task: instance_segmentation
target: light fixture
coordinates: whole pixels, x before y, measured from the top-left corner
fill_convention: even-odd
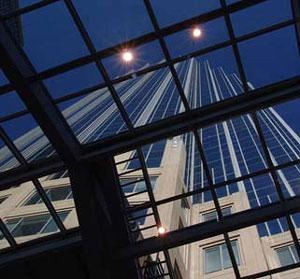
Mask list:
[[[198,27],[194,27],[196,28],[193,28],[192,32],[192,36],[195,38],[200,38],[202,34],[202,30]]]
[[[134,57],[132,52],[128,50],[124,50],[126,51],[123,51],[122,56],[123,62],[124,60],[127,64],[128,63],[132,61]]]
[[[158,234],[160,235],[164,235],[166,233],[166,229],[162,226],[158,227]]]

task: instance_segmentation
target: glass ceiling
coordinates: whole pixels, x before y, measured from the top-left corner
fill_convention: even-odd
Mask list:
[[[29,83],[41,81],[79,142],[87,147],[96,142],[99,149],[106,147],[107,140],[129,135],[139,128],[186,113],[192,113],[237,96],[254,93],[265,87],[300,76],[299,41],[296,25],[300,19],[294,17],[290,1],[282,0],[241,1],[229,0],[194,1],[154,0],[149,1],[135,0],[129,1],[121,0],[31,1],[19,0],[19,9],[0,12],[13,36],[31,62],[37,74],[28,78]],[[293,156],[274,152],[275,156],[269,159],[266,150],[272,150],[272,138],[266,128],[271,117],[270,110],[278,112],[296,135],[300,135],[298,113],[299,101],[295,100],[249,114],[245,114],[193,131],[193,136],[183,135],[186,141],[195,141],[194,135],[201,140],[209,169],[216,170],[218,164],[209,151],[212,141],[203,139],[201,135],[218,132],[220,128],[233,133],[230,127],[243,126],[239,131],[240,135],[253,134],[252,143],[257,152],[242,150],[248,154],[243,160],[261,160],[260,165],[254,164],[238,173],[228,170],[221,174],[213,173],[213,183],[222,185],[217,193],[236,187],[238,182],[228,183],[232,180],[247,180],[246,176],[264,170],[259,179],[265,181],[267,186],[261,200],[253,196],[253,203],[259,207],[267,203],[266,198],[272,191],[276,197],[270,203],[278,201],[274,178],[270,180],[270,164],[276,166],[280,185],[284,184],[282,173],[289,175],[289,167],[281,166],[300,159],[297,154]],[[17,92],[15,81],[9,81],[0,69],[0,173],[5,172],[38,160],[58,155]],[[207,194],[211,199],[211,189],[206,177],[203,181],[204,188],[197,193],[186,194],[196,199]],[[55,216],[58,228],[61,224],[52,204],[44,196],[49,216]],[[148,169],[151,161],[155,166],[155,159],[150,156],[152,145],[143,148]],[[124,51],[129,51],[133,57],[132,61],[124,61]],[[200,37],[193,37],[194,27],[202,31]],[[164,145],[164,141],[155,147],[158,154]],[[35,189],[39,188],[39,182],[33,182]],[[293,146],[294,142],[286,142],[286,146]],[[219,138],[221,146],[225,138]],[[291,196],[282,191],[286,198]],[[149,106],[156,108],[150,111]],[[277,131],[281,127],[273,127]]]

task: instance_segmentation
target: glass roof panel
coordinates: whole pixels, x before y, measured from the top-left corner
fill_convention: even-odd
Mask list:
[[[297,100],[285,103],[266,109],[259,111],[258,116],[259,121],[268,147],[271,154],[271,158],[274,165],[278,165],[295,160],[300,159],[300,138],[299,117],[299,109],[300,101],[298,98]]]
[[[9,82],[6,77],[2,70],[0,68],[0,86],[4,85],[9,83]]]
[[[259,36],[250,40],[245,41],[239,44],[242,61],[248,81],[256,88],[276,82],[296,76],[300,74],[300,60],[294,58],[299,57],[299,48],[298,50],[294,26],[290,26],[264,35]]]
[[[220,1],[218,0],[203,1],[191,0],[180,1],[168,0],[160,1],[162,0],[151,0],[152,5],[157,18],[161,26],[170,25],[182,21],[201,14],[209,12],[218,8],[220,8]]]
[[[146,10],[142,1],[138,0],[125,1],[127,0],[92,0],[88,1],[84,0],[75,0],[74,4],[97,50],[104,49],[137,37],[152,31],[151,21],[148,18]]]
[[[236,63],[232,48],[228,47],[229,48],[223,48],[205,55],[193,58],[177,64],[176,69],[183,86],[186,95],[190,104],[190,108],[196,108],[211,104],[243,93]]]
[[[159,70],[154,71],[147,74],[121,83],[116,86],[117,91],[124,106],[134,126],[141,126],[175,115],[183,111],[183,108],[180,96],[175,85],[173,78],[169,69],[167,67]]]
[[[300,169],[300,165],[298,164],[293,166],[281,169],[277,171],[277,174],[281,189],[283,193],[285,198],[287,199],[294,196],[299,196],[300,194],[300,175],[299,177]],[[297,219],[299,220],[299,215]]]
[[[30,114],[26,114],[26,115],[19,117],[13,119],[2,123],[4,129],[10,138],[14,143],[19,151],[20,151],[27,161],[31,161],[48,157],[56,154],[52,146],[47,138],[34,119]]]
[[[171,35],[165,38],[170,52],[173,58],[183,55],[223,42],[228,40],[229,38],[224,18],[218,18],[218,19],[207,22],[203,24],[194,26],[190,28]],[[203,32],[199,38],[194,38],[192,33],[195,27],[199,28]]]
[[[292,13],[290,5],[290,1],[282,0],[269,0],[240,11],[231,14],[231,17],[233,24],[236,36],[239,36],[262,29],[277,23],[288,20],[292,18]]]
[[[0,118],[8,115],[14,113],[27,109],[26,108],[24,104],[16,92],[14,91],[15,92],[10,92],[6,94],[0,95]]]
[[[65,5],[63,1],[58,1],[58,2],[51,4],[22,16],[22,29],[24,40],[23,48],[37,70],[40,71],[53,66],[60,64],[87,54],[87,49]]]
[[[80,91],[89,87],[101,84],[103,81],[103,79],[95,64],[90,64],[83,66],[55,76],[51,78],[44,80],[44,83],[48,89],[51,95],[55,99],[76,92]]]
[[[8,147],[4,144],[2,140],[0,138],[0,172],[4,172],[6,171],[17,167],[21,165],[20,164],[14,156]]]
[[[91,142],[111,136],[127,130],[127,128],[117,107],[114,102],[108,88],[102,88],[104,89],[97,90],[84,97],[79,97],[59,104],[58,106],[76,136],[81,143],[86,143]]]
[[[127,48],[121,49],[119,53],[102,60],[111,78],[117,78],[143,69],[156,64],[164,62],[164,58],[158,41],[153,41],[153,42],[145,44],[135,48],[131,48],[128,46]],[[129,62],[124,62],[123,55],[127,52],[132,53],[133,59]]]
[[[214,182],[217,183],[252,173],[267,168],[265,156],[256,130],[250,115],[242,115],[244,116],[234,118],[199,130],[199,135],[202,141],[202,142],[206,157]],[[244,187],[243,183],[238,183],[240,189]]]

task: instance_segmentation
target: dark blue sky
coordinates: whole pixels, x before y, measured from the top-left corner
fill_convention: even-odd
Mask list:
[[[87,54],[88,52],[63,2],[60,1],[37,11],[24,15],[22,21],[24,36],[24,49],[38,71],[41,71]],[[97,49],[100,50],[114,45],[127,39],[131,39],[153,30],[142,0],[73,0],[75,5]],[[256,88],[295,76],[300,75],[300,63],[294,27],[286,28],[240,43],[239,48],[248,79]],[[290,0],[269,0],[264,3],[240,12],[231,15],[236,36],[240,36],[291,18]],[[197,42],[191,42],[189,29],[172,35],[165,39],[173,58],[181,55],[225,41],[229,39],[225,26],[225,22],[222,18],[205,23],[202,27],[204,36]],[[200,1],[196,0],[152,0],[153,7],[161,26],[166,26],[185,19],[203,12],[207,12],[220,7],[219,0]],[[97,84],[102,81],[102,77],[98,74],[96,67],[90,64],[44,82],[54,98]],[[120,64],[117,56],[108,58],[103,61],[111,77],[117,76],[132,70],[138,69],[148,64],[154,64],[162,61],[163,56],[158,42],[152,42],[135,50],[136,62],[127,68]],[[221,66],[229,73],[238,72],[231,47],[207,55],[198,59],[208,59],[213,67]],[[0,97],[0,116],[15,112],[23,108],[23,104],[15,94]],[[300,134],[297,115],[298,109],[298,102],[294,101],[284,106],[280,106],[279,110],[284,119]],[[24,118],[14,123],[6,123],[5,127],[13,138],[28,130],[33,126],[32,121]],[[21,7],[40,1],[34,0],[20,0]],[[7,83],[0,72],[0,85]],[[238,1],[227,0],[228,4]]]

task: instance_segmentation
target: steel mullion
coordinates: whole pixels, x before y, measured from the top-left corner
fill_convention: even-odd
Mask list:
[[[220,3],[225,12],[224,18],[225,16],[225,21],[227,29],[232,46],[236,62],[237,62],[238,70],[243,86],[245,94],[247,91],[248,93],[248,85],[246,76],[242,61],[237,43],[235,36],[233,27],[232,23],[227,6],[226,1],[224,0],[220,0]]]
[[[249,94],[243,94],[236,97],[213,104],[206,107],[193,110],[194,119],[192,123],[197,128],[202,128],[227,119],[256,110],[265,108],[269,106],[299,98],[299,94],[298,85],[300,80],[300,76],[255,90]],[[168,136],[175,136],[190,131],[191,127],[187,123],[192,121],[186,112],[158,122],[141,127],[135,128],[136,135],[133,137],[128,133],[124,133],[114,137],[110,137],[105,140],[101,140],[85,145],[82,160],[93,160],[99,156],[109,153],[115,155],[132,150],[137,144],[142,145],[152,143]],[[46,176],[52,172],[56,172],[65,169],[65,164],[56,155],[51,158],[45,159],[41,159],[37,162],[31,162],[28,167],[19,167],[15,169],[9,170],[4,173],[0,174],[1,188],[2,189],[30,180],[35,176]]]
[[[171,73],[174,81],[175,83],[182,102],[186,111],[186,112],[190,112],[191,110],[187,99],[185,95],[185,93],[183,89],[175,68],[173,64],[171,64],[171,57],[165,41],[163,36],[160,33],[160,28],[154,12],[151,4],[150,0],[143,0],[144,3],[151,21],[154,29],[157,34],[159,42],[163,52],[165,58],[169,65],[168,66]]]
[[[170,63],[167,61],[158,64],[152,65],[144,69],[139,70],[129,74],[126,74],[118,78],[111,79],[112,84],[119,83],[131,79],[133,75],[139,76],[165,67],[171,64],[175,64],[183,61],[190,58],[195,57],[206,54],[219,49],[231,46],[231,41],[229,40],[211,46],[194,51],[182,56],[171,59]],[[296,23],[300,21],[299,17],[294,20],[289,20],[279,23],[270,26],[235,38],[236,42],[242,42],[256,37],[264,34],[278,30]],[[49,78],[61,74],[66,71],[88,64],[84,62],[83,64],[79,63],[75,63],[75,65],[70,67],[68,62],[66,63],[44,71],[39,73],[35,76],[30,79],[32,82]],[[77,92],[69,93],[62,97],[55,99],[55,103],[63,102],[77,97],[86,95],[96,90],[101,89],[107,87],[105,82],[98,85],[87,88]],[[87,62],[90,63],[96,61],[97,57]],[[66,70],[59,70],[64,67],[65,67],[66,65]],[[4,88],[3,90],[8,90]],[[77,59],[81,60],[82,58]],[[1,86],[0,89],[1,92]]]
[[[97,67],[103,78],[106,83],[107,86],[114,101],[117,106],[122,117],[128,129],[131,130],[133,129],[133,125],[125,108],[121,101],[120,97],[119,97],[117,92],[113,85],[105,68],[103,64],[99,58],[95,62]],[[85,43],[91,54],[92,55],[96,55],[96,49],[92,42],[91,38],[86,30],[84,25],[75,7],[71,1],[72,0],[63,0],[66,5],[68,10],[71,15],[74,22]]]
[[[267,168],[249,174],[243,175],[243,176],[231,179],[221,182],[215,184],[211,186],[206,186],[206,187],[187,192],[174,196],[160,200],[156,201],[157,206],[177,200],[205,192],[213,189],[217,189],[225,186],[229,184],[231,184],[258,176],[262,175],[267,174],[271,171]],[[300,164],[300,159],[296,159],[298,160],[287,162],[287,163],[276,166],[274,166],[274,170],[278,170]],[[126,212],[133,212],[148,208],[150,207],[149,203],[147,203],[139,206],[138,205],[134,207],[126,209]]]
[[[210,186],[214,185],[213,179],[211,175],[202,144],[197,130],[194,130],[193,132],[195,139],[198,151],[199,151],[200,158],[202,162],[204,171],[207,179]],[[224,238],[225,242],[230,258],[231,262],[235,275],[237,279],[240,279],[240,274],[238,266],[235,257],[234,253],[228,233],[223,233]],[[216,191],[213,187],[210,191],[212,196],[213,200],[216,210],[219,222],[223,220],[223,216],[220,204],[217,195]]]
[[[133,245],[121,248],[115,255],[116,259],[121,259],[131,257],[139,257],[155,253],[165,248],[170,249],[175,247],[203,240],[223,234],[224,232],[228,233],[239,230],[278,218],[280,218],[288,214],[298,213],[300,209],[300,197],[295,197],[285,201],[282,205],[281,201],[255,208],[251,208],[231,215],[218,222],[204,223],[200,223],[185,227],[179,230],[169,232],[164,238],[154,237],[145,239],[135,243]]]
[[[287,265],[277,268],[276,268],[269,270],[253,274],[249,275],[247,275],[240,278],[242,279],[249,279],[260,278],[266,276],[272,276],[272,274],[276,274],[277,273],[286,271],[300,267],[300,262],[297,263],[288,265]]]
[[[149,175],[147,169],[147,167],[143,152],[140,146],[137,149],[137,154],[140,161],[143,174],[150,201],[153,215],[155,220],[156,226],[158,227],[162,225],[161,222],[158,209],[156,205],[155,204],[155,199]],[[174,271],[171,262],[168,250],[163,249],[163,251],[167,265],[167,266],[170,276],[171,279],[175,278],[174,273]]]
[[[66,230],[55,209],[46,194],[45,191],[38,180],[36,178],[32,180],[32,181],[40,197],[46,206],[48,210],[55,222],[57,226],[60,230],[62,232],[66,231]],[[0,127],[0,136],[9,149],[22,166],[27,167],[28,167],[28,164],[26,160],[22,154],[8,136],[1,126]]]
[[[251,113],[251,117],[254,123],[254,125],[258,134],[259,138],[266,160],[267,165],[270,169],[270,173],[275,185],[276,192],[278,195],[280,202],[283,203],[285,202],[284,194],[283,193],[279,182],[277,173],[274,169],[274,165],[271,156],[270,152],[267,145],[266,140],[264,136],[262,131],[261,126],[257,117],[257,113],[255,112],[256,113]],[[292,237],[299,258],[300,260],[300,246],[296,232],[292,222],[291,217],[288,213],[285,216],[287,220],[288,227]]]
[[[172,74],[175,83],[186,111],[191,119],[192,117],[191,112],[189,104],[174,66],[169,64],[169,68]],[[240,278],[240,274],[239,271],[229,237],[227,233],[224,233],[224,237],[234,271],[236,278]],[[199,151],[203,156],[201,157],[204,166],[206,164],[207,169],[205,171],[210,185],[214,184],[207,165],[202,148],[199,136],[197,130],[194,130],[194,133]],[[153,26],[156,32],[159,32],[159,26],[152,7],[150,0],[144,0],[145,5],[146,7]],[[163,37],[159,36],[159,41],[163,51],[165,57],[168,62],[170,62],[171,58],[167,47]],[[219,220],[223,219],[221,210],[215,190],[211,190],[211,191],[216,208],[218,214]]]
[[[293,19],[298,19],[296,18],[300,16],[300,4],[298,0],[290,0],[291,4],[292,13],[293,15]],[[298,23],[298,26],[295,22],[295,30],[297,39],[298,49],[299,55],[300,53],[300,23]]]

